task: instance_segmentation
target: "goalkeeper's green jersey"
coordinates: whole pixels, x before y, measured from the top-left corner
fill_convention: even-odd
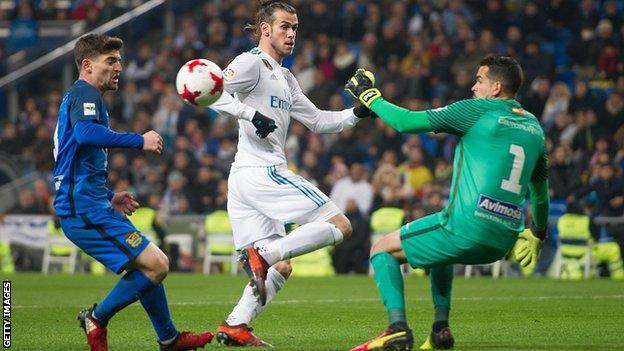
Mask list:
[[[529,182],[544,182],[548,175],[547,157],[545,152],[544,133],[535,116],[521,108],[520,104],[514,100],[488,99],[471,99],[457,102],[445,107],[426,111],[431,126],[437,132],[446,132],[459,136],[454,157],[454,168],[448,204],[442,213],[446,222],[442,226],[456,234],[481,243],[500,248],[507,248],[515,242],[518,233],[524,230],[524,218],[523,211]]]
[[[460,137],[455,150],[452,184],[447,207],[441,213],[441,226],[452,233],[491,247],[506,249],[513,245],[519,232],[525,229],[523,210],[530,182],[537,184],[547,184],[548,168],[544,142],[544,133],[534,115],[522,109],[518,101],[498,99],[473,99],[460,101],[444,107],[423,112],[409,111],[389,103],[380,98],[372,104],[372,109],[399,131],[408,132],[434,131],[451,133]],[[536,203],[547,202],[547,186],[537,188]],[[545,223],[547,206],[541,206],[536,218]]]

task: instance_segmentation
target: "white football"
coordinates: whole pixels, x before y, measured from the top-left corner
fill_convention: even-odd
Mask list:
[[[177,92],[184,102],[196,106],[206,107],[217,101],[220,97],[223,91],[223,83],[224,81],[221,68],[217,64],[205,59],[195,59],[189,61],[182,66],[178,72],[176,78],[176,84]]]

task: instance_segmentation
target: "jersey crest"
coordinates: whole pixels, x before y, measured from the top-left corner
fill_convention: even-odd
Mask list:
[[[95,103],[85,103],[87,102],[83,103],[83,108],[84,116],[95,116],[96,114],[96,108]]]
[[[227,68],[222,71],[223,76],[226,81],[230,81],[236,76],[236,72],[234,69],[230,68]]]

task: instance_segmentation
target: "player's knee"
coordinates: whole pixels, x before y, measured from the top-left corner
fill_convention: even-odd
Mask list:
[[[383,252],[389,253],[402,262],[405,260],[405,254],[403,251],[399,231],[394,232],[384,236],[374,244],[372,246],[370,252],[370,257],[376,254]]]
[[[390,252],[390,254],[393,250],[390,239],[391,239],[389,235],[386,235],[372,245],[370,252],[370,256],[371,256],[380,252]]]
[[[376,242],[378,243],[373,244],[370,251],[370,257],[371,257],[376,254],[383,251],[382,247],[380,244],[380,242]]]
[[[287,261],[281,261],[272,266],[286,279],[288,279],[292,271],[292,265]]]
[[[350,222],[346,217],[347,216],[342,216],[335,224],[342,233],[345,239],[349,237],[352,233],[352,226]]]
[[[169,260],[167,256],[163,253],[157,256],[154,261],[153,268],[152,266],[153,281],[158,282],[162,282],[166,277],[169,271]]]

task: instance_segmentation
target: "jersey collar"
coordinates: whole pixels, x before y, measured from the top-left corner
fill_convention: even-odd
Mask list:
[[[521,104],[516,100],[514,99],[501,99],[493,98],[489,98],[485,100],[496,101],[498,101],[503,102],[508,104],[512,107],[522,108]]]
[[[281,67],[281,63],[279,63],[272,58],[269,54],[264,51],[259,47],[256,48],[261,52],[261,54],[262,58],[267,60],[273,67],[273,68],[280,67]]]

